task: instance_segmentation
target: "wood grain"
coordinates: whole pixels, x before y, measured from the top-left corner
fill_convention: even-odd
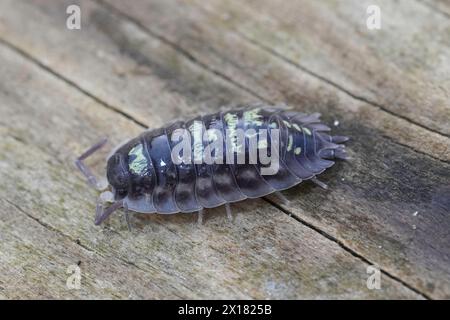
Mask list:
[[[448,215],[449,139],[445,135],[445,123],[432,117],[416,124],[409,122],[406,112],[400,117],[352,96],[254,44],[234,30],[238,22],[229,25],[216,17],[223,12],[184,2],[133,2],[124,8],[122,2],[100,3],[82,1],[83,25],[80,31],[65,30],[65,9],[69,2],[2,1],[0,5],[1,73],[0,97],[2,113],[0,127],[5,138],[1,143],[0,172],[6,186],[0,193],[2,241],[7,249],[0,255],[1,265],[14,267],[0,275],[0,294],[6,297],[157,298],[444,298],[449,296],[449,222]],[[72,166],[73,159],[96,140],[106,134],[113,145],[142,131],[145,126],[156,127],[172,119],[217,110],[221,105],[254,100],[286,101],[298,109],[323,111],[326,121],[341,120],[336,131],[352,136],[350,148],[353,161],[336,165],[323,179],[331,186],[327,193],[310,185],[303,185],[286,192],[292,204],[284,207],[261,200],[234,205],[235,223],[228,224],[222,208],[209,211],[204,227],[198,228],[192,215],[158,216],[133,216],[134,231],[129,233],[118,215],[102,229],[92,225],[95,196]],[[65,289],[65,268],[74,261],[82,261],[81,268],[86,273],[81,292]],[[368,264],[378,264],[383,271],[382,290],[367,290],[365,283]],[[105,151],[90,163],[99,172],[103,172]],[[26,234],[23,247],[20,234]]]
[[[182,6],[184,2],[159,7],[157,2],[149,4],[134,2],[134,6],[126,7],[126,15],[149,30],[193,55],[198,61],[203,61],[231,79],[238,79],[253,91],[269,100],[283,100],[307,110],[318,109],[328,115],[329,123],[334,119],[340,119],[346,134],[354,134],[353,149],[357,155],[356,163],[350,164],[346,173],[330,174],[330,182],[342,176],[341,187],[335,185],[332,192],[325,194],[311,192],[310,188],[292,190],[286,193],[292,194],[293,204],[285,209],[303,220],[316,226],[370,260],[382,264],[389,272],[412,282],[425,291],[448,295],[448,282],[438,279],[449,279],[448,224],[446,217],[448,211],[449,165],[420,156],[396,144],[389,143],[386,139],[403,142],[414,147],[435,145],[424,151],[436,156],[435,151],[441,149],[447,154],[450,150],[449,139],[388,113],[375,108],[367,103],[361,105],[360,99],[350,98],[332,86],[327,86],[304,73],[305,80],[299,78],[297,70],[247,43],[238,36],[222,31],[227,26],[220,23],[220,15],[227,10],[221,7],[209,16],[189,5]],[[123,3],[116,1],[113,5],[125,12]],[[304,192],[315,195],[308,199],[297,195]],[[444,114],[450,112],[449,104],[441,106]],[[242,23],[249,23],[251,16],[246,15]],[[423,214],[417,219],[412,215],[417,211]],[[243,28],[240,24],[235,27],[242,32]],[[423,274],[428,274],[430,278],[424,279]],[[209,43],[206,47],[200,43]],[[414,54],[411,49],[407,53]]]
[[[450,162],[450,139],[442,134],[431,131],[422,124],[415,124],[401,114],[396,106],[394,111],[387,109],[378,103],[371,103],[348,90],[337,82],[337,85],[324,74],[316,73],[280,55],[275,55],[264,47],[242,34],[246,24],[252,20],[248,13],[233,25],[233,17],[239,17],[239,13],[234,11],[227,15],[227,9],[221,7],[213,12],[206,12],[202,6],[195,7],[189,2],[181,1],[163,2],[135,1],[130,7],[119,1],[108,1],[130,18],[134,20],[153,34],[167,41],[180,51],[185,52],[223,77],[230,79],[253,94],[255,98],[271,101],[284,101],[304,110],[320,110],[335,117],[346,114],[370,127],[375,127],[394,141],[447,162]],[[443,80],[438,83],[444,92],[440,106],[432,109],[441,114],[431,118],[440,120],[444,126],[450,123],[450,111],[448,107],[447,72],[443,72]],[[416,102],[407,106],[419,115],[425,108]],[[290,38],[286,34],[284,43],[291,45],[298,32]],[[264,35],[283,34],[266,29]],[[316,59],[316,64],[325,63],[326,59]],[[323,69],[332,70],[337,68],[326,65]],[[266,25],[255,26],[255,32]],[[333,61],[334,65],[342,65],[341,61]],[[293,13],[306,10],[292,9]],[[283,46],[276,43],[272,46],[278,48]],[[348,52],[336,49],[334,53]],[[305,42],[300,42],[298,46],[306,46]],[[114,35],[115,29],[111,29],[109,33]],[[312,37],[313,32],[304,32]],[[428,95],[436,90],[427,90]],[[237,3],[236,11],[242,6]],[[407,53],[414,53],[412,47]],[[229,2],[231,11],[233,2]],[[373,77],[368,74],[370,82]],[[358,78],[357,83],[363,82]]]
[[[450,4],[448,1],[444,0],[422,0],[424,4],[428,6],[431,9],[442,15],[447,18],[450,19]]]
[[[208,214],[204,226],[196,226],[196,215],[138,216],[133,217],[133,232],[128,231],[124,222],[117,216],[103,228],[97,228],[92,223],[94,204],[92,192],[74,169],[71,162],[90,136],[96,136],[107,131],[114,140],[124,131],[137,133],[141,128],[122,116],[102,106],[7,48],[0,47],[0,55],[3,62],[0,73],[5,77],[1,90],[2,112],[9,121],[1,123],[3,139],[0,146],[3,151],[0,172],[4,185],[12,186],[1,191],[2,210],[1,229],[3,249],[1,281],[3,293],[8,297],[53,298],[69,297],[92,298],[289,298],[336,297],[381,298],[388,296],[403,298],[421,297],[386,276],[384,290],[368,290],[365,285],[367,264],[324,237],[262,201],[249,202],[235,205],[235,221],[230,224],[221,210],[214,210]],[[71,291],[65,288],[66,267],[79,261],[83,274],[82,291]],[[20,97],[12,93],[19,84],[27,93]],[[104,129],[109,123],[115,123],[114,129]],[[81,131],[85,137],[76,139]]]
[[[436,131],[450,137],[450,112],[448,105],[450,82],[450,44],[448,40],[450,21],[417,1],[413,6],[409,0],[397,1],[292,1],[287,5],[282,1],[258,1],[234,2],[226,3],[219,1],[197,2],[204,8],[213,14],[221,13],[222,21],[226,16],[226,23],[248,39],[321,77],[330,83],[360,100],[369,102],[389,112],[407,119],[411,122]],[[382,28],[378,31],[368,30],[366,26],[367,6],[377,4],[381,10]]]

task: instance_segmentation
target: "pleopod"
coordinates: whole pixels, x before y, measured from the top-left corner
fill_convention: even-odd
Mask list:
[[[106,143],[106,138],[90,148],[75,161],[76,165],[88,179],[88,183],[102,192],[97,203],[95,225],[100,224],[117,209],[122,208],[141,213],[154,213],[165,214],[199,212],[199,221],[203,209],[225,205],[229,215],[231,214],[229,204],[249,198],[258,198],[293,187],[303,181],[310,180],[324,188],[328,187],[316,177],[334,164],[333,159],[347,159],[344,143],[348,138],[344,136],[332,136],[326,133],[330,128],[320,122],[320,113],[306,114],[274,106],[259,104],[253,104],[233,110],[219,112],[185,121],[177,121],[159,129],[149,130],[119,146],[111,153],[107,160],[107,184],[102,186],[84,163],[85,159]]]

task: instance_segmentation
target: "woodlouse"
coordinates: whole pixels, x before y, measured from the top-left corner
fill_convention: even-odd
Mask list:
[[[105,144],[106,139],[92,147],[76,160],[76,164],[86,177],[91,185],[102,191],[97,206],[95,224],[99,224],[118,208],[144,213],[156,213],[199,212],[199,220],[203,208],[211,208],[225,204],[229,214],[229,203],[251,198],[257,198],[292,187],[306,180],[310,180],[324,188],[328,187],[315,177],[334,164],[332,158],[347,159],[345,146],[341,144],[349,139],[344,136],[331,136],[325,132],[331,129],[319,121],[320,113],[314,113],[309,115],[274,106],[255,104],[237,109],[198,117],[187,122],[179,121],[155,130],[149,130],[119,146],[107,159],[107,174],[108,186],[99,186],[98,181],[82,161]],[[256,133],[256,149],[265,149],[268,156],[272,156],[275,149],[279,168],[275,174],[262,175],[262,170],[267,167],[267,162],[263,163],[259,153],[253,163],[249,161],[252,145],[249,132]],[[173,140],[174,133],[182,130],[190,134],[191,139],[188,143],[189,154],[177,154],[178,158],[184,156],[186,161],[181,163],[174,161],[173,151],[181,140]],[[216,162],[210,163],[196,159],[199,150],[205,151],[207,144],[217,140],[218,133],[225,137],[217,146],[223,145],[222,154],[216,150],[212,153]],[[233,146],[232,164],[225,158],[225,153]],[[237,130],[245,131],[245,135],[237,142]],[[245,162],[235,162],[239,154],[244,156]],[[108,208],[104,209],[105,202],[113,202]],[[265,130],[270,133],[265,135],[259,134]],[[279,135],[277,141],[273,132]],[[200,140],[194,137],[200,135]]]

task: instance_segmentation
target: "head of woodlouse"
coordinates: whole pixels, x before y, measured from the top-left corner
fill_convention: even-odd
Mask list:
[[[108,159],[107,166],[107,178],[109,183],[113,188],[116,199],[122,199],[127,195],[129,187],[130,181],[130,175],[127,169],[127,163],[121,153],[115,153]]]

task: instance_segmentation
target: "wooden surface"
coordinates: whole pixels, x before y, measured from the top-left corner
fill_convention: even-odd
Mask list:
[[[370,31],[365,27],[366,7],[374,1],[174,1],[33,1],[1,0],[0,5],[0,180],[0,298],[236,298],[431,299],[450,298],[450,7],[446,1],[375,1],[382,9],[382,30]],[[327,192],[307,182],[284,192],[291,204],[281,206],[275,199],[246,201],[232,206],[234,221],[228,223],[223,207],[207,211],[203,226],[196,226],[196,215],[132,215],[133,230],[129,232],[121,215],[115,215],[102,227],[93,226],[96,194],[72,165],[76,156],[101,137],[110,137],[109,148],[140,133],[145,127],[157,127],[175,118],[185,118],[217,110],[223,105],[250,101],[283,102],[305,112],[320,111],[327,122],[340,121],[333,131],[352,137],[348,145],[351,161],[338,163],[321,178],[331,187]],[[66,30],[66,6],[78,2],[82,11],[82,30]],[[369,290],[366,285],[368,265],[377,265],[381,270],[381,290]],[[80,289],[67,289],[67,266],[78,264],[82,275]],[[105,149],[88,162],[99,174],[104,172]]]

